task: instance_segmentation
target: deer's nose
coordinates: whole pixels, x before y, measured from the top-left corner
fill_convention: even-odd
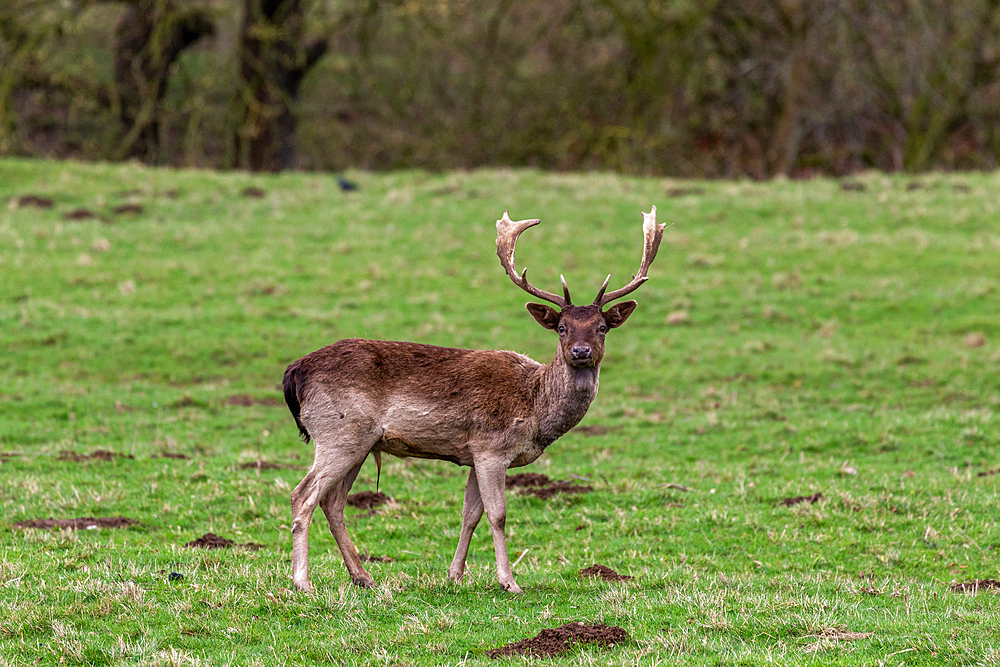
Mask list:
[[[571,352],[573,359],[586,359],[591,357],[592,351],[590,346],[586,344],[577,344],[572,347]]]

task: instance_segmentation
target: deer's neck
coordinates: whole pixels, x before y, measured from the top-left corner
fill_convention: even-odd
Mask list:
[[[541,375],[537,400],[538,430],[536,441],[544,448],[575,426],[585,415],[598,390],[599,380],[599,365],[592,368],[575,368],[567,365],[560,356],[549,365],[544,368]]]

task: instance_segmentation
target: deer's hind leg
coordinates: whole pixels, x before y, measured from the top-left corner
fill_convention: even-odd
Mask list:
[[[303,480],[296,486],[291,495],[293,544],[292,557],[293,584],[297,589],[305,591],[311,590],[308,574],[308,532],[311,518],[318,504],[341,485],[353,473],[343,492],[346,503],[346,492],[368,454],[381,435],[353,427],[348,423],[342,428],[325,430],[309,428],[315,444],[315,454],[313,464]],[[353,546],[348,537],[348,543],[353,552]],[[350,570],[351,564],[345,555]],[[346,536],[346,526],[343,531]]]
[[[364,568],[357,550],[347,530],[344,515],[347,496],[363,464],[363,460],[349,470],[346,476],[321,500],[320,505],[326,516],[330,530],[337,543],[353,583],[361,587],[368,588],[375,586],[374,580]]]
[[[448,577],[453,581],[461,581],[465,571],[467,557],[473,533],[480,520],[484,510],[478,480],[476,474],[476,469],[474,465],[470,470],[463,503],[462,524],[458,546],[452,563],[449,568]]]

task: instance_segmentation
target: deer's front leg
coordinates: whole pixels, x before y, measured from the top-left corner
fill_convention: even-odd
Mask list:
[[[475,467],[473,466],[470,471],[465,491],[460,538],[455,555],[448,572],[449,579],[456,582],[462,580],[465,570],[466,560],[473,533],[483,513],[483,504]]]
[[[508,591],[519,594],[523,592],[516,583],[512,573],[507,551],[505,534],[506,512],[505,492],[506,464],[502,461],[493,459],[474,462],[482,502],[492,533],[495,550],[498,582]]]

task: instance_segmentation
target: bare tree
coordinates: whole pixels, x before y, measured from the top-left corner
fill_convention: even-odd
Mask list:
[[[897,152],[894,167],[914,171],[925,170],[932,165],[957,132],[985,114],[997,121],[1000,108],[996,94],[1000,63],[1000,0],[974,0],[955,4],[938,0],[855,1],[850,16],[862,55],[859,61],[880,109],[893,123],[892,150]],[[974,111],[973,106],[980,92],[991,88],[992,108]],[[990,156],[986,146],[977,146],[971,152],[989,156],[989,164],[995,165],[997,156]]]
[[[314,38],[307,42],[305,36],[305,18],[301,0],[243,0],[243,18],[240,31],[239,60],[239,88],[237,104],[238,126],[234,142],[234,166],[255,171],[279,171],[293,166],[296,119],[295,106],[303,78],[327,51],[328,44],[325,38]]]
[[[115,158],[137,157],[149,162],[157,161],[161,105],[166,89],[170,69],[183,50],[202,37],[214,33],[214,27],[205,11],[197,7],[187,6],[179,8],[170,0],[132,0],[120,17],[115,30],[115,94],[112,98],[125,134],[115,152]]]

